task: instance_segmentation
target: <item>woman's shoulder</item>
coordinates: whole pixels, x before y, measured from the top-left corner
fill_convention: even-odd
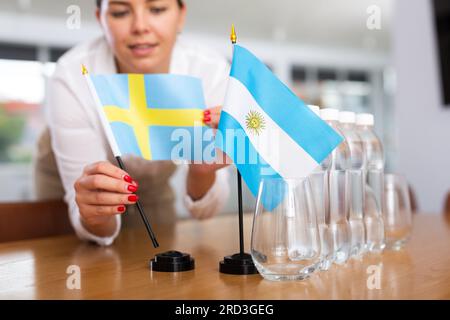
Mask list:
[[[75,118],[80,119],[87,123],[86,118],[96,122],[96,109],[92,108],[93,102],[91,95],[87,92],[86,80],[82,73],[81,64],[85,65],[88,69],[90,73],[111,73],[105,67],[108,54],[105,47],[107,42],[101,38],[98,38],[93,40],[80,44],[71,49],[62,56],[58,61],[54,72],[49,83],[48,95],[46,104],[49,111],[48,116],[55,122],[67,121],[69,123]]]
[[[176,47],[180,50],[185,54],[190,56],[193,58],[198,59],[209,62],[226,61],[224,55],[214,48],[203,43],[192,43],[185,39],[182,39],[177,42]]]
[[[96,38],[79,44],[75,46],[62,55],[57,62],[55,72],[55,77],[61,76],[67,76],[67,74],[78,73],[80,72],[81,64],[85,64],[91,72],[108,72],[104,69],[110,68],[109,60],[111,53],[104,37],[98,37]]]
[[[216,106],[222,104],[226,89],[230,67],[229,63],[224,55],[210,47],[200,44],[187,43],[186,41],[178,41],[174,53],[174,59],[172,60],[171,71],[173,73],[190,75],[201,79],[203,86],[207,106]]]
[[[226,72],[229,67],[228,61],[223,54],[209,46],[203,44],[191,43],[184,39],[177,41],[174,51],[173,71],[177,72],[186,73],[206,72],[210,73],[215,71],[218,72]]]

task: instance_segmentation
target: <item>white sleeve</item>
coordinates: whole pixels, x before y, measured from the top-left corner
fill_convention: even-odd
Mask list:
[[[200,219],[208,218],[213,216],[220,212],[228,199],[229,193],[228,172],[226,167],[216,171],[216,178],[213,184],[206,194],[200,199],[196,201],[193,201],[190,196],[186,194],[184,197],[184,202],[187,208],[193,217]]]
[[[117,228],[111,237],[99,237],[86,230],[81,223],[79,210],[75,200],[74,183],[81,175],[86,165],[107,159],[107,149],[104,136],[92,114],[88,114],[87,110],[83,108],[82,103],[68,82],[70,81],[70,75],[64,74],[59,77],[55,76],[50,82],[46,113],[51,135],[52,146],[55,156],[58,168],[65,191],[65,200],[68,205],[70,221],[78,237],[84,240],[93,241],[100,245],[110,245],[118,234],[120,230],[121,223],[121,219],[120,215],[116,215],[117,223]],[[86,85],[86,88],[77,88],[81,91],[86,95],[90,95]]]

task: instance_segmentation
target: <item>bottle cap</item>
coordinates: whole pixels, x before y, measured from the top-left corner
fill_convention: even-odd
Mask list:
[[[358,125],[369,126],[373,126],[374,124],[374,118],[373,114],[367,113],[361,113],[356,115],[356,124]]]
[[[339,119],[339,111],[338,109],[330,108],[320,109],[320,115],[323,120],[334,121],[338,121]]]
[[[339,121],[342,123],[348,123],[352,124],[356,122],[356,115],[354,112],[346,111],[341,111],[339,114]]]
[[[318,106],[314,105],[307,105],[308,108],[313,112],[320,117],[320,108]]]

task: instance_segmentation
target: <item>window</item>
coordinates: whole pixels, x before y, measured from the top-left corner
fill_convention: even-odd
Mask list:
[[[55,61],[68,49],[60,48],[39,48],[32,46],[0,43],[0,50],[0,102],[0,180],[9,182],[0,185],[0,201],[19,201],[33,199],[33,173],[32,162],[37,140],[45,125],[44,111],[42,107],[45,98],[46,82],[53,72],[55,67],[53,62],[38,61],[38,51],[43,50],[51,61]]]

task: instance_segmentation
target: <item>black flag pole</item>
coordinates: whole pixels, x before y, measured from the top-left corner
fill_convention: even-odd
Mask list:
[[[239,170],[237,170],[238,204],[239,228],[239,243],[240,249],[239,253],[224,257],[224,260],[221,261],[219,265],[219,270],[221,273],[239,275],[247,275],[259,273],[258,272],[249,253],[245,253],[244,238],[243,213],[242,185],[242,178]],[[234,25],[232,25],[231,34],[230,39],[233,45],[236,44],[237,37],[236,36]]]
[[[244,252],[245,248],[244,246],[243,219],[243,214],[242,193],[242,178],[240,173],[237,169],[237,173],[238,193],[238,204],[239,224],[239,228],[240,248],[240,254],[244,256]]]
[[[151,239],[154,248],[158,248],[159,244],[152,229],[147,217],[141,204],[138,200],[135,204],[138,210],[142,220]],[[116,156],[116,159],[120,168],[126,172],[126,168],[120,156]]]

